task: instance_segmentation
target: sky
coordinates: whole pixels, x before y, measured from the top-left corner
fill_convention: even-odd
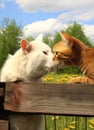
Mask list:
[[[15,19],[17,23],[22,25],[22,26],[24,37],[32,36],[35,37],[41,33],[45,34],[48,33],[53,33],[57,31],[59,32],[69,25],[74,21],[83,25],[85,34],[90,38],[90,40],[94,42],[94,0],[54,0],[0,0],[0,22],[1,22],[3,18],[7,17],[11,19]]]

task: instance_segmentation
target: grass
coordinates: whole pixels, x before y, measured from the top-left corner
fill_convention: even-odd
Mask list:
[[[81,117],[77,116],[79,117],[75,116],[61,116],[47,115],[46,118],[46,130],[94,130],[94,117]],[[58,73],[53,72],[51,73],[50,73],[43,78],[44,82],[53,83],[68,83],[68,82],[71,78],[79,76],[77,75],[79,74],[74,74]]]
[[[64,74],[60,73],[59,73],[54,72],[50,73],[43,78],[44,82],[55,83],[68,83],[68,82],[70,79],[78,76],[77,74],[70,74],[62,73]]]

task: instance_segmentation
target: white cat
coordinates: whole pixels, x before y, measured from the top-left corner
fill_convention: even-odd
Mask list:
[[[53,58],[53,53],[52,55],[51,49],[47,44],[43,43],[42,38],[42,34],[41,34],[33,41],[29,42],[26,40],[22,40],[21,43],[21,48],[12,56],[13,55],[9,55],[7,60],[6,61],[2,69],[1,70],[1,82],[13,81],[22,80],[24,82],[26,82],[39,81],[43,75],[44,76],[54,65]]]
[[[28,82],[28,83],[33,81],[36,82],[40,81],[41,78],[54,66],[53,55],[50,48],[47,44],[43,43],[42,39],[42,35],[40,35],[33,41],[29,42],[26,40],[22,40],[20,44],[21,44],[21,48],[13,55],[9,55],[7,60],[6,60],[4,65],[1,70],[1,82],[11,82],[18,81],[20,80],[24,82]],[[44,130],[45,126],[45,120],[43,115],[34,115],[27,117],[27,119],[25,123],[26,124],[28,124],[28,121],[32,123],[30,123],[30,130]],[[16,120],[15,128],[17,127],[20,130],[18,127],[19,121],[18,119],[18,123]],[[10,119],[11,121],[15,120],[12,116]],[[23,119],[21,115],[21,117],[19,115],[19,119],[21,118],[21,120]],[[25,127],[24,130],[28,129],[28,127]],[[11,127],[11,129],[14,129],[12,126]],[[22,123],[24,122],[19,122]]]

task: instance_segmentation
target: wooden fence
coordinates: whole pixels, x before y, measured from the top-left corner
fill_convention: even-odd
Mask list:
[[[27,117],[31,117],[33,115],[39,114],[39,115],[43,114],[48,115],[46,114],[56,115],[83,116],[90,116],[90,117],[94,116],[94,85],[68,84],[40,83],[32,83],[28,84],[18,83],[0,83],[0,126],[0,130],[24,130],[25,126],[28,125],[28,128],[27,130],[38,130],[39,128],[32,129],[29,125],[31,125],[32,124],[29,119],[27,124],[26,123],[26,121]]]

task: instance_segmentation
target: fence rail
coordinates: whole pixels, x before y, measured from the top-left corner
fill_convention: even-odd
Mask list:
[[[94,85],[70,84],[63,84],[45,83],[32,83],[28,84],[18,83],[5,83],[7,84],[1,83],[0,86],[5,89],[2,91],[1,91],[4,96],[3,107],[4,105],[4,112],[7,111],[9,112],[8,116],[12,117],[11,120],[11,121],[15,119],[16,121],[19,117],[19,120],[21,120],[24,118],[24,114],[26,116],[30,116],[30,113],[32,116],[32,113],[37,114],[47,114],[70,115],[74,115],[79,116],[77,115],[84,116],[94,116]],[[0,129],[1,130],[7,130],[5,129]],[[1,121],[0,124],[1,126]]]

